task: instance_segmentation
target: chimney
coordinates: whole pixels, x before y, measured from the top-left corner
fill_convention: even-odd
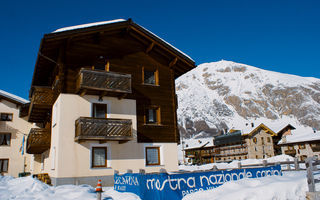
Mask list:
[[[251,126],[254,127],[254,123],[251,123]]]

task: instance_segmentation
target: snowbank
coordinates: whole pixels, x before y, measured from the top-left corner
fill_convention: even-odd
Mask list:
[[[58,200],[71,200],[75,199],[88,200],[96,200],[96,196],[94,188],[88,185],[78,185],[80,186],[72,185],[64,185],[55,187],[47,185],[38,180],[34,179],[30,176],[21,178],[15,178],[7,176],[0,176],[0,199],[3,200],[41,200],[53,199]],[[130,193],[121,193],[114,191],[112,187],[104,187],[103,190],[102,199],[125,200],[136,200],[140,198],[134,194]]]
[[[232,182],[228,182],[221,186],[211,190],[203,191],[187,195],[183,200],[235,200],[233,199],[242,200],[253,200],[257,199],[262,200],[268,200],[272,199],[277,200],[285,200],[289,199],[292,200],[305,199],[307,189],[306,172],[304,171],[300,171],[298,172],[285,172],[283,176],[274,176],[266,177],[255,179],[244,179],[237,181]]]
[[[189,171],[204,170],[208,170],[213,168],[213,166],[215,166],[219,169],[224,169],[237,168],[238,166],[238,162],[241,162],[242,165],[257,164],[262,164],[262,163],[264,159],[247,159],[243,160],[235,160],[230,163],[212,163],[198,166],[196,165],[180,165],[179,168],[181,170]],[[285,161],[288,159],[293,162],[294,158],[288,155],[283,155],[285,154],[281,155],[280,155],[272,157],[265,159],[268,162],[278,162]]]

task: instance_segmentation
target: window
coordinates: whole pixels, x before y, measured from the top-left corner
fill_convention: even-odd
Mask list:
[[[160,147],[146,147],[146,165],[160,165]]]
[[[288,150],[294,150],[294,147],[292,146],[288,146]]]
[[[305,149],[305,144],[299,144],[299,149]]]
[[[263,146],[264,144],[264,139],[265,138],[261,137],[261,142]]]
[[[255,137],[254,136],[253,141],[256,145],[257,141],[257,138]]]
[[[107,66],[107,61],[105,57],[103,56],[99,56],[96,60],[94,64],[94,69],[97,70],[106,70]]]
[[[100,167],[107,167],[107,147],[92,147],[92,166],[93,168]]]
[[[143,68],[143,84],[158,85],[159,85],[158,76],[158,70],[147,70]]]
[[[11,135],[11,133],[0,133],[0,146],[6,146],[10,145]]]
[[[148,108],[146,109],[145,118],[145,123],[148,124],[158,124],[158,126],[161,122],[160,111],[160,107],[150,107],[152,108]]]
[[[11,113],[1,113],[0,116],[0,120],[3,121],[12,121],[13,119],[13,114]]]
[[[92,112],[92,116],[95,118],[107,118],[107,104],[98,104],[94,103],[93,106]]]
[[[3,172],[8,172],[8,167],[9,159],[0,159],[0,173]]]
[[[271,141],[270,137],[267,137],[267,142],[270,143]]]

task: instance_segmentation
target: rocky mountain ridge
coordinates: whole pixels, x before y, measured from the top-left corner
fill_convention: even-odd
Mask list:
[[[227,61],[218,61],[220,62],[205,63],[200,65],[196,68],[180,77],[176,81],[176,90],[178,97],[178,122],[181,135],[186,138],[197,136],[204,137],[217,135],[227,131],[228,129],[241,127],[246,123],[256,121],[288,122],[297,126],[307,126],[320,130],[320,79],[303,77],[275,72],[265,70],[243,64]]]

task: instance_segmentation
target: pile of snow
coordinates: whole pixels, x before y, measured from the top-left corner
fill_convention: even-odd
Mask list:
[[[280,155],[264,159],[251,159],[239,160],[235,160],[230,163],[213,163],[197,166],[199,165],[181,165],[179,166],[179,170],[189,171],[208,170],[209,170],[213,168],[213,166],[215,166],[219,169],[231,169],[236,168],[238,167],[238,163],[241,162],[241,165],[261,164],[263,163],[263,160],[267,160],[267,162],[272,163],[284,161],[288,161],[286,160],[292,161],[295,159],[294,158],[288,155],[287,155],[281,154],[283,155]]]
[[[33,199],[42,200],[52,199],[67,200],[79,199],[84,200],[96,200],[96,196],[94,188],[88,185],[64,185],[55,187],[53,186],[49,186],[38,180],[34,179],[30,176],[21,178],[15,178],[7,176],[0,176],[0,199],[3,200],[35,200]],[[120,193],[116,191],[111,187],[103,187],[102,199],[125,200],[137,200],[141,198],[132,193]]]
[[[268,200],[272,199],[279,200],[285,200],[289,199],[294,200],[305,199],[307,188],[306,171],[301,171],[299,172],[284,172],[283,176],[272,176],[254,179],[247,179],[247,178],[236,181],[226,183],[221,186],[211,190],[197,192],[192,194],[187,195],[183,200],[235,200],[233,199],[242,200],[252,200],[256,199],[263,200]]]

